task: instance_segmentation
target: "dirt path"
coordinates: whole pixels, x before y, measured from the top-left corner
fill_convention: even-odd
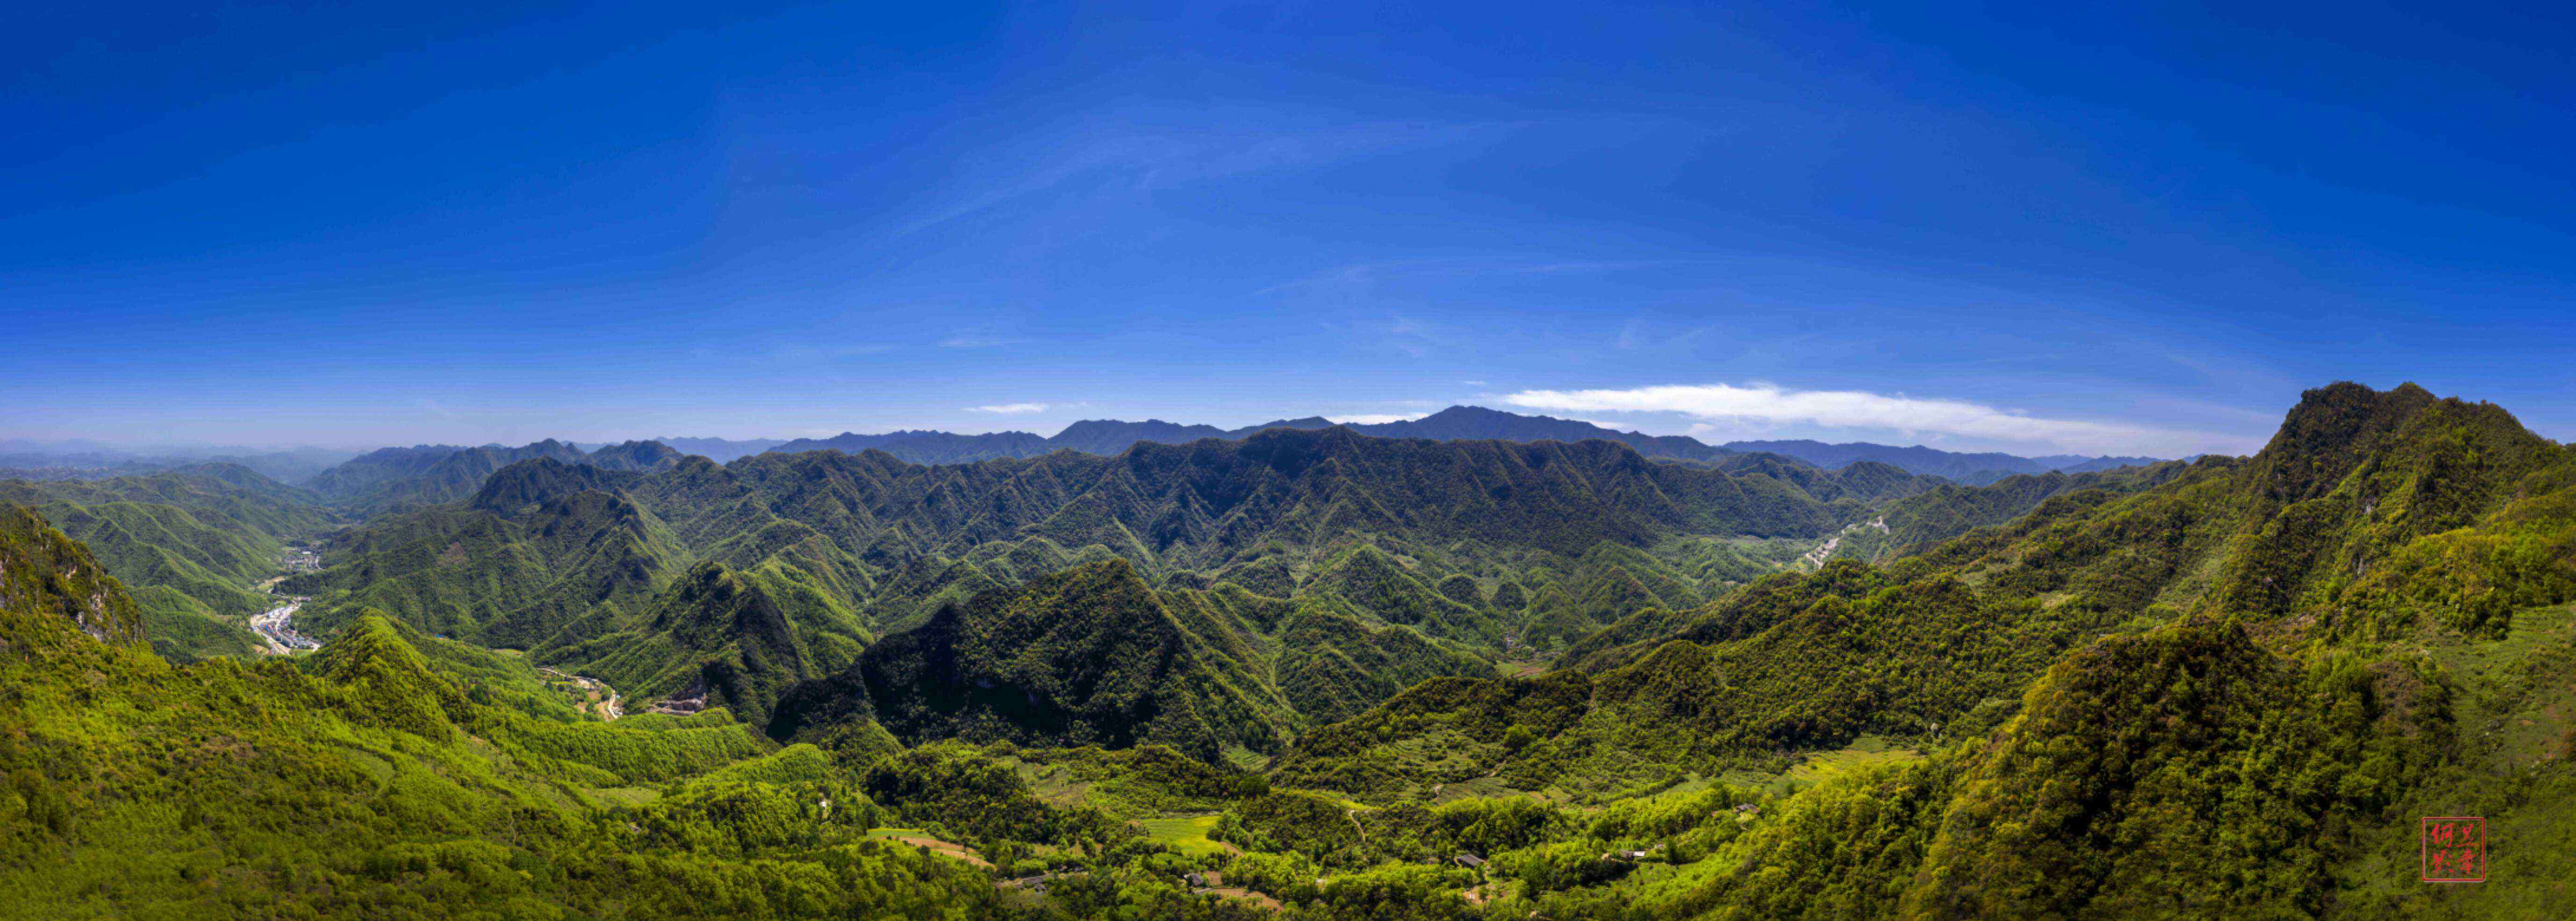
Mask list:
[[[882,836],[882,840],[888,840],[924,848],[941,855],[964,861],[981,868],[989,869],[993,867],[991,863],[965,846],[925,836],[905,835]]]

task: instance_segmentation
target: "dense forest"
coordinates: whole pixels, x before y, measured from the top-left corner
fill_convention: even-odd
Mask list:
[[[1882,458],[1728,449],[1676,457],[1623,441],[1463,436],[1507,421],[1444,413],[1388,433],[1284,423],[1236,433],[1148,422],[1090,425],[1070,448],[918,464],[871,445],[793,446],[718,462],[661,444],[385,449],[291,486],[228,463],[86,480],[0,481],[0,917],[1827,919],[1831,918],[2566,917],[2576,904],[2576,451],[2532,434],[2498,406],[2340,383],[2308,392],[2257,455],[1942,477]],[[2488,884],[2419,884],[2421,816],[2483,816]],[[316,651],[273,656],[249,618],[293,601]]]

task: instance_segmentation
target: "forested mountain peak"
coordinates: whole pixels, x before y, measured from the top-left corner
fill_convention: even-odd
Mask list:
[[[916,630],[889,637],[865,653],[858,667],[879,721],[905,741],[961,736],[1128,747],[1145,742],[1167,744],[1214,762],[1228,744],[1267,751],[1287,732],[1285,706],[1253,689],[1262,683],[1235,663],[1209,656],[1153,589],[1122,559],[1075,568],[944,608]]]
[[[709,561],[696,564],[673,581],[654,617],[654,626],[695,639],[729,638],[747,634],[785,638],[787,633],[785,621],[776,611],[776,606],[721,563]]]
[[[1228,431],[1204,424],[1178,424],[1155,419],[1136,422],[1103,419],[1076,421],[1044,441],[1050,450],[1067,449],[1106,455],[1119,454],[1138,443],[1149,442],[1170,444],[1185,443],[1203,438],[1224,438],[1230,435]]]
[[[310,486],[335,503],[371,513],[450,502],[473,494],[493,471],[524,460],[546,458],[568,463],[583,463],[589,455],[574,446],[550,438],[519,447],[489,445],[467,448],[428,446],[383,449],[351,460],[317,475]]]
[[[2439,398],[2411,382],[2382,393],[2350,381],[2304,392],[2274,436],[2254,458],[2257,478],[2265,484],[2268,498],[2293,502],[2320,496],[2375,455],[2400,455],[2420,461],[2426,452],[2442,450],[2445,439],[2457,447],[2506,452],[2495,460],[2525,465],[2551,444],[2528,431],[2506,411],[2489,403],[2470,403],[2454,398]]]
[[[633,473],[584,464],[570,464],[552,457],[539,457],[509,465],[493,472],[468,500],[471,507],[504,512],[530,505],[544,504],[574,493],[591,490],[613,490],[634,481]]]
[[[619,444],[604,446],[591,452],[583,461],[588,464],[609,469],[653,471],[667,468],[676,464],[683,455],[671,447],[656,441],[630,441]]]

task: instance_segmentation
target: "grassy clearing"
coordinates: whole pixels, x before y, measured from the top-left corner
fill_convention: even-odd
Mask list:
[[[1133,823],[1145,831],[1149,840],[1188,856],[1233,852],[1239,850],[1230,845],[1211,840],[1208,836],[1218,822],[1219,814],[1211,813],[1204,815],[1137,820]]]
[[[909,828],[879,827],[866,832],[865,838],[887,840],[926,849],[935,854],[964,861],[976,866],[989,869],[993,865],[969,847],[930,836],[923,829]]]
[[[613,804],[635,806],[645,805],[659,798],[660,792],[658,788],[641,786],[586,788],[586,792],[596,799]]]
[[[1267,769],[1273,759],[1270,755],[1265,755],[1238,744],[1228,744],[1222,750],[1222,755],[1230,765],[1240,770],[1251,772],[1259,772]]]
[[[1861,736],[1843,749],[1806,752],[1802,761],[1784,773],[1737,770],[1722,773],[1716,780],[1733,786],[1758,788],[1777,796],[1783,796],[1852,771],[1920,760],[1925,756],[1913,749],[1901,747],[1881,736]],[[1704,788],[1707,782],[1697,780],[1683,787],[1694,790]]]

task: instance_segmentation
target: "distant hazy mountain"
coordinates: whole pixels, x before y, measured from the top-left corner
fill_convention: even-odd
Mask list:
[[[927,430],[905,430],[880,434],[845,433],[826,439],[799,439],[785,443],[770,450],[777,453],[795,453],[817,450],[835,450],[853,454],[872,449],[883,451],[907,462],[927,464],[967,463],[996,458],[1022,458],[1039,456],[1050,452],[1046,439],[1031,433],[1014,431],[969,435]]]
[[[1240,440],[1271,429],[1318,430],[1337,425],[1324,417],[1304,417],[1230,429],[1164,421],[1082,420],[1047,438],[1023,431],[965,434],[922,429],[789,440],[765,439],[674,438],[599,446],[593,451],[551,440],[514,449],[492,444],[476,448],[436,445],[381,449],[314,476],[311,487],[344,505],[380,509],[409,503],[451,501],[469,493],[494,469],[538,456],[614,470],[661,470],[692,454],[725,463],[756,454],[830,450],[853,454],[875,450],[914,464],[962,464],[1002,458],[1026,459],[1066,450],[1110,457],[1139,444],[1186,444],[1204,439]],[[1831,471],[1871,461],[1909,474],[1934,475],[1969,485],[1987,485],[2008,476],[2061,470],[2075,473],[2153,464],[2156,458],[2065,455],[2031,458],[1999,453],[1959,453],[1919,446],[1899,447],[1866,443],[1832,444],[1809,440],[1743,441],[1713,446],[1685,436],[1660,436],[1616,430],[1584,421],[1512,413],[1478,407],[1454,406],[1417,420],[1342,426],[1365,436],[1450,441],[1577,442],[1599,440],[1623,444],[1650,458],[1716,464],[1754,455],[1778,456]]]
[[[379,449],[322,472],[311,480],[311,488],[339,505],[373,511],[450,502],[474,494],[494,471],[521,461],[545,458],[569,464],[623,471],[661,471],[676,465],[684,455],[656,441],[632,441],[587,452],[572,444],[549,439],[523,446],[487,445],[469,448],[441,444]]]
[[[25,439],[0,440],[0,470],[32,479],[83,479],[137,475],[210,463],[236,464],[283,483],[299,483],[330,467],[354,457],[355,451],[306,447],[274,451],[227,447],[118,449],[91,442],[36,443]]]
[[[1732,441],[1720,447],[1737,451],[1778,453],[1833,470],[1858,461],[1874,461],[1890,464],[1914,473],[1937,475],[1964,482],[1988,483],[2007,475],[2045,472],[2053,468],[2032,459],[2001,453],[1959,453],[1919,446],[1896,447],[1869,443],[1832,444],[1810,440]]]
[[[2088,459],[2078,459],[2077,462],[2058,467],[2059,471],[2071,474],[2112,470],[2124,467],[2138,467],[2151,466],[2162,461],[2161,459],[2141,456],[2105,456]]]
[[[1477,407],[1454,406],[1418,420],[1350,426],[1356,431],[1380,437],[1427,438],[1437,440],[1499,440],[1521,442],[1552,440],[1570,443],[1595,439],[1624,443],[1648,456],[1692,460],[1712,460],[1738,452],[1722,448],[1715,448],[1691,438],[1679,436],[1652,436],[1637,432],[1621,432],[1587,422],[1542,416],[1527,416]]]
[[[583,461],[589,465],[614,470],[658,471],[677,465],[685,454],[657,441],[631,441],[602,447],[590,453]]]
[[[1062,450],[1113,456],[1138,443],[1185,444],[1207,438],[1238,440],[1269,429],[1320,430],[1337,424],[1319,416],[1281,420],[1233,429],[1162,421],[1084,420],[1073,423],[1054,436],[1045,438],[1018,431],[966,436],[932,431],[901,431],[875,435],[845,434],[829,439],[799,439],[770,449],[782,453],[826,449],[855,453],[874,448],[911,463],[958,463],[1002,457],[1025,458]],[[1423,419],[1385,423],[1346,425],[1352,431],[1375,437],[1450,440],[1493,440],[1517,442],[1606,440],[1626,444],[1651,457],[1709,461],[1733,454],[1684,437],[1622,432],[1579,421],[1516,414],[1475,407],[1455,406]]]
[[[651,440],[670,447],[683,455],[704,456],[721,464],[741,457],[764,452],[786,443],[787,439],[764,438],[760,439],[730,440],[721,438],[665,437]]]
[[[1615,429],[1577,420],[1517,414],[1478,407],[1454,406],[1417,420],[1344,426],[1374,437],[1529,442],[1604,440],[1624,444],[1651,458],[1709,462],[1755,452],[1780,455],[1830,470],[1867,460],[1886,464],[1909,473],[1935,475],[1979,486],[2008,476],[2060,469],[2077,472],[2155,463],[2154,457],[2096,458],[2074,455],[2027,458],[2001,453],[1960,453],[1920,446],[1898,447],[1866,443],[1832,444],[1808,440],[1735,442],[1713,446],[1685,436],[1657,436]],[[1305,417],[1230,429],[1162,421],[1082,420],[1047,438],[1019,431],[972,435],[916,430],[867,435],[848,433],[828,439],[801,439],[778,444],[769,450],[785,453],[828,449],[854,453],[875,448],[913,464],[965,463],[1002,457],[1027,458],[1063,449],[1112,456],[1138,443],[1183,444],[1206,438],[1241,439],[1267,429],[1322,429],[1336,424],[1322,417]]]
[[[352,497],[395,480],[421,476],[432,466],[466,448],[449,445],[417,445],[409,447],[387,447],[359,456],[316,475],[307,485],[327,497],[338,499]]]
[[[1086,420],[1076,422],[1044,441],[1047,450],[1070,449],[1095,454],[1114,455],[1139,442],[1182,444],[1206,438],[1241,438],[1260,427],[1246,431],[1230,431],[1203,424],[1186,425],[1148,419],[1142,423],[1113,420]]]

